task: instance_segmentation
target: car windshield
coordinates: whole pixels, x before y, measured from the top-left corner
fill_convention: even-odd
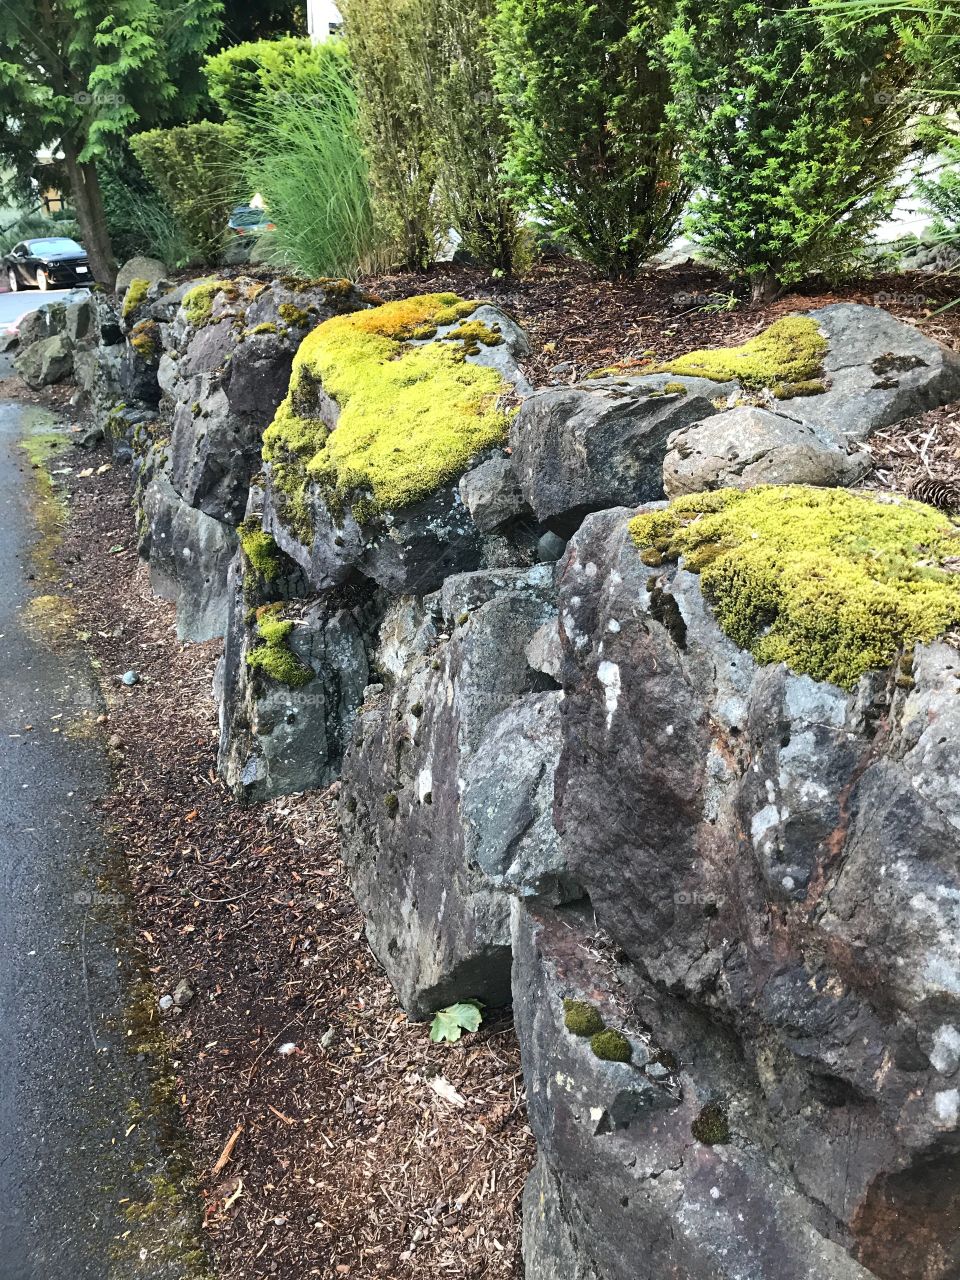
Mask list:
[[[61,254],[79,252],[83,252],[82,247],[69,237],[58,238],[36,239],[28,242],[28,249],[33,255],[54,254]]]
[[[238,208],[233,211],[232,220],[236,224],[244,226],[254,226],[266,221],[266,215],[264,211],[252,208]]]

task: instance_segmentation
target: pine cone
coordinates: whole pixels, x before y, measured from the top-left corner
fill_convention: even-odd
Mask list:
[[[940,478],[929,476],[920,476],[908,483],[907,496],[913,499],[935,507],[948,514],[960,513],[960,484],[957,480]]]

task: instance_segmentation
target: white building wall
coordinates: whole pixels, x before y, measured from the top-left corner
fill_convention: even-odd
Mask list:
[[[318,42],[328,38],[332,31],[339,27],[342,22],[342,16],[333,0],[308,0],[307,10],[309,35],[314,42]]]

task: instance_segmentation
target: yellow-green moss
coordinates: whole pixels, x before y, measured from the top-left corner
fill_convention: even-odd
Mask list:
[[[144,278],[134,278],[130,282],[123,301],[122,310],[122,315],[125,320],[140,307],[145,299],[151,283]]]
[[[278,307],[278,314],[285,322],[293,327],[302,328],[309,328],[312,319],[309,311],[289,302],[283,302]]]
[[[273,465],[273,480],[285,495],[290,509],[305,508],[304,490],[311,480],[336,499],[367,490],[378,510],[403,507],[422,499],[462,471],[477,452],[505,440],[508,420],[497,400],[506,387],[497,371],[466,362],[464,351],[451,344],[411,345],[409,341],[424,325],[439,327],[455,323],[473,312],[478,304],[445,293],[419,296],[330,319],[308,334],[294,360],[290,391],[264,435],[263,457]],[[320,383],[342,409],[334,432],[317,419],[302,415],[312,385]]]
[[[881,502],[867,494],[799,486],[761,486],[748,491],[722,490],[678,498],[666,509],[637,516],[630,522],[630,533],[646,564],[683,557],[685,568],[700,573],[702,587],[724,632],[761,663],[785,662],[793,671],[851,689],[864,672],[890,665],[899,649],[933,639],[960,620],[960,578],[944,563],[960,555],[960,529],[936,509],[914,501]]]
[[[688,390],[683,382],[666,382],[662,389],[664,394],[671,395],[669,394],[686,395]]]
[[[824,393],[826,389],[823,379],[808,379],[800,382],[779,382],[773,385],[771,389],[772,393],[777,400],[784,400],[799,397],[816,395]]]
[[[262,322],[251,328],[243,330],[242,337],[247,338],[264,334],[275,334],[279,332],[278,327],[275,323],[269,322]]]
[[[201,327],[210,321],[214,299],[222,291],[229,296],[236,297],[236,291],[229,281],[215,280],[200,283],[187,292],[182,301],[182,308],[189,323],[195,327]]]
[[[136,324],[131,331],[130,338],[130,344],[138,356],[149,363],[158,357],[161,341],[159,325],[154,320],[144,320]]]
[[[278,576],[282,567],[277,545],[272,535],[263,530],[257,518],[250,518],[243,521],[238,528],[238,534],[241,547],[252,567],[263,579],[270,580]]]
[[[287,642],[294,625],[292,620],[281,617],[282,605],[276,604],[257,611],[256,633],[259,643],[246,655],[246,663],[251,669],[258,670],[277,682],[296,688],[309,683],[314,677],[314,672],[299,659],[289,648]]]
[[[603,1031],[605,1026],[602,1016],[596,1007],[586,1002],[570,999],[564,999],[564,1025],[567,1030],[578,1036],[592,1037]]]
[[[776,321],[760,334],[739,346],[694,351],[654,367],[651,372],[663,372],[701,377],[720,382],[735,380],[748,387],[767,387],[777,383],[801,383],[816,378],[822,371],[822,361],[829,345],[814,320],[803,316],[789,316]]]
[[[590,1041],[591,1048],[595,1056],[603,1060],[621,1062],[629,1062],[632,1057],[632,1048],[630,1042],[621,1032],[611,1029],[607,1029],[593,1035]]]

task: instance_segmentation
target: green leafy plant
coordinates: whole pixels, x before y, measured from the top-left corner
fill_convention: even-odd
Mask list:
[[[111,150],[99,165],[100,180],[108,230],[115,250],[122,261],[141,253],[156,257],[171,267],[185,267],[198,256],[197,251],[169,205],[150,184],[127,146]]]
[[[749,279],[754,299],[768,299],[812,270],[838,271],[861,249],[868,232],[889,213],[902,187],[902,165],[917,140],[911,128],[912,101],[909,90],[918,66],[903,50],[902,25],[892,16],[877,16],[874,21],[846,25],[800,0],[680,0],[674,24],[665,43],[675,88],[670,115],[687,140],[682,167],[689,181],[699,188],[688,221],[689,232],[717,264]]]
[[[236,126],[203,121],[195,124],[143,132],[130,140],[131,149],[155,189],[173,212],[179,225],[204,261],[216,260],[223,246],[226,227],[230,212],[240,198],[243,188],[231,159],[243,140]]]
[[[510,131],[506,168],[517,196],[585,258],[613,276],[629,275],[670,241],[689,193],[680,173],[680,132],[666,112],[671,93],[670,79],[658,56],[659,43],[670,22],[669,0],[612,0],[602,5],[585,5],[576,0],[500,0],[495,31],[496,82]]]
[[[473,1032],[477,1031],[482,1021],[481,1007],[478,1001],[467,1001],[456,1003],[438,1011],[432,1020],[429,1039],[433,1042],[458,1042],[464,1031]]]
[[[316,92],[315,78],[329,62],[343,62],[342,43],[334,40],[315,43],[308,38],[287,36],[278,38],[244,42],[227,48],[207,58],[204,69],[211,97],[227,119],[244,126],[255,127],[267,101],[293,94],[300,98]]]
[[[425,267],[433,260],[444,229],[435,197],[436,159],[426,107],[422,99],[419,0],[342,0],[346,36],[360,101],[359,122],[374,195],[374,209],[379,233],[410,269]]]

